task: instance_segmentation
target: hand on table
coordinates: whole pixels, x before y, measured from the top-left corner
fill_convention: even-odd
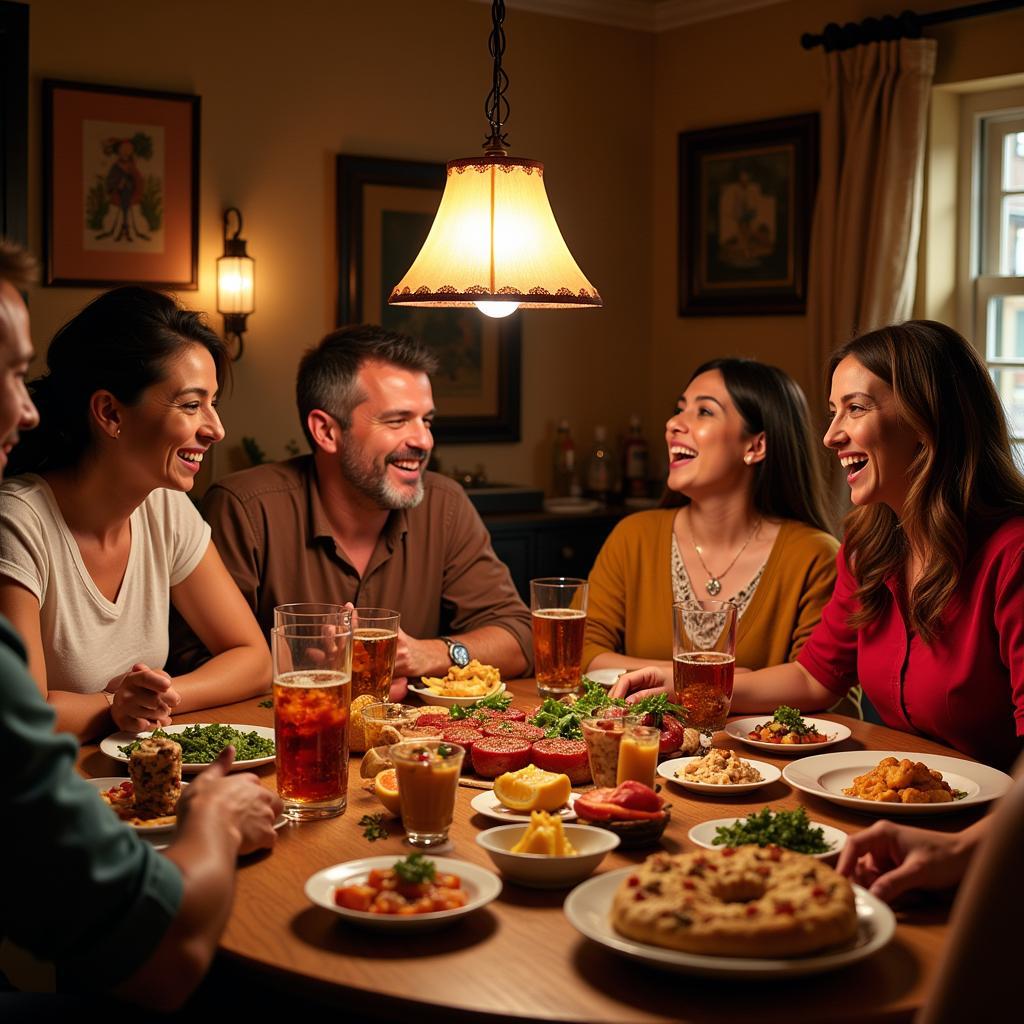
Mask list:
[[[447,645],[441,640],[422,640],[413,638],[399,627],[394,672],[394,678],[411,677],[418,683],[420,676],[443,675],[447,670],[448,660]]]
[[[247,854],[263,848],[272,848],[278,835],[272,826],[284,807],[278,795],[260,784],[257,776],[244,772],[228,775],[236,753],[233,746],[227,746],[209,767],[197,776],[183,792],[178,806],[179,828],[184,829],[194,801],[203,803],[216,820],[224,822],[237,830],[240,836],[239,854]]]
[[[850,835],[840,855],[836,870],[889,904],[911,890],[944,890],[956,886],[962,878],[970,858],[970,847],[963,843],[960,835],[937,832],[897,824],[887,821],[878,821],[865,830]]]
[[[109,681],[105,690],[114,694],[111,706],[111,715],[119,729],[130,732],[137,732],[171,724],[171,714],[182,698],[172,686],[171,677],[164,671],[150,668],[142,663],[136,663],[130,671]]]
[[[631,703],[651,695],[667,692],[671,699],[674,695],[673,681],[671,669],[653,665],[622,674],[609,691],[611,697],[619,698],[624,697]]]

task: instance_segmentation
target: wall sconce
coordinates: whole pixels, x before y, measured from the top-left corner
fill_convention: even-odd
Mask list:
[[[217,309],[224,319],[224,333],[226,339],[234,339],[237,343],[237,353],[232,357],[236,361],[241,358],[244,347],[243,335],[246,329],[246,317],[254,311],[254,259],[247,254],[245,240],[239,237],[242,229],[242,217],[238,208],[230,207],[225,211],[223,219],[224,233],[224,253],[217,261]],[[237,219],[237,226],[233,234],[229,236],[231,215]]]
[[[428,237],[411,267],[389,295],[388,304],[416,306],[475,307],[490,317],[505,317],[519,308],[580,309],[601,307],[601,296],[581,271],[563,240],[547,198],[541,162],[508,155],[504,126],[510,113],[505,93],[509,80],[501,65],[505,44],[503,0],[493,0],[490,50],[493,60],[492,89],[485,106],[490,128],[482,156],[453,160],[447,164],[445,189]]]

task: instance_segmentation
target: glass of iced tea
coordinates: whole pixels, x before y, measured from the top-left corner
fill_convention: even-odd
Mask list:
[[[582,579],[566,578],[543,578],[530,581],[533,641],[538,692],[543,697],[551,696],[557,698],[577,691],[580,685],[582,653],[588,601],[588,582]]]
[[[285,805],[284,815],[296,820],[334,817],[346,809],[349,743],[349,710],[351,698],[351,625],[347,618],[340,624],[326,623],[282,625],[272,628],[273,687],[277,790]]]
[[[673,680],[678,702],[687,709],[687,725],[701,731],[701,746],[708,747],[711,743],[711,734],[725,726],[731,703],[734,677],[737,618],[736,607],[732,603],[707,600],[697,602],[697,606],[679,603],[673,605]]]
[[[388,701],[394,669],[400,619],[400,613],[389,609],[356,607],[353,616],[352,697],[357,697],[363,694],[370,694],[380,701]]]
[[[409,844],[416,847],[435,847],[447,842],[449,829],[453,819],[455,798],[465,749],[461,746],[430,738],[416,738],[390,746],[390,755],[396,770],[402,824],[406,831]]]

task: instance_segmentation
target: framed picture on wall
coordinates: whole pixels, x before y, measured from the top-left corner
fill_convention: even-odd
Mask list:
[[[513,442],[520,440],[521,342],[519,312],[501,320],[490,319],[474,308],[427,308],[387,305],[387,296],[415,259],[428,233],[445,185],[445,164],[342,155],[337,160],[337,233],[339,253],[338,324],[370,322],[407,334],[426,344],[439,357],[439,372],[431,379],[437,414],[433,431],[438,443]]]
[[[807,115],[680,133],[679,140],[679,312],[680,316],[794,314],[805,312],[810,229],[818,174],[818,114]]]
[[[200,97],[192,95],[46,79],[44,83],[44,204],[45,284],[63,286],[107,286],[132,283],[164,288],[193,289],[197,288]]]

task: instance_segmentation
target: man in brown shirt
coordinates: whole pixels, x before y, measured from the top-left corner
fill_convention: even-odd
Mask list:
[[[212,486],[202,502],[217,548],[265,631],[270,629],[276,604],[309,601],[392,608],[402,613],[394,677],[445,674],[451,663],[472,657],[497,667],[507,679],[528,673],[532,662],[530,615],[517,594],[506,566],[495,555],[486,529],[459,484],[424,470],[432,447],[433,398],[428,374],[436,369],[435,357],[410,339],[371,325],[336,330],[305,355],[299,367],[297,393],[300,418],[314,454],[231,474]]]

